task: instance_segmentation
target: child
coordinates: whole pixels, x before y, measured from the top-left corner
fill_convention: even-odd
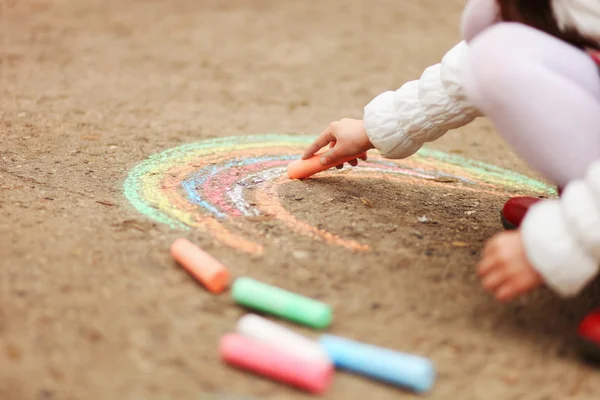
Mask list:
[[[504,207],[503,216],[506,223],[520,229],[498,234],[487,243],[478,267],[483,286],[501,301],[508,301],[545,283],[563,297],[576,295],[597,274],[600,260],[600,72],[594,58],[600,46],[600,0],[470,0],[462,15],[462,32],[465,40],[448,52],[439,64],[426,69],[419,80],[406,83],[399,90],[382,93],[365,107],[364,120],[343,119],[332,123],[305,152],[302,158],[308,158],[327,145],[332,147],[321,157],[324,164],[376,148],[387,158],[405,158],[417,152],[423,143],[435,140],[449,130],[465,125],[478,116],[485,115],[502,136],[525,161],[560,188],[561,200],[544,200],[524,198],[511,199]]]

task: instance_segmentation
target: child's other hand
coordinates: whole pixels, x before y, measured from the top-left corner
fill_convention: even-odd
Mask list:
[[[367,135],[362,120],[348,119],[341,119],[343,120],[332,122],[328,127],[303,154],[302,159],[307,159],[311,157],[321,149],[329,144],[331,148],[321,156],[321,164],[335,164],[339,159],[363,153],[370,149],[374,148]],[[348,161],[350,165],[356,166],[359,160]],[[336,167],[342,168],[341,163]],[[366,161],[366,156],[361,158]]]
[[[478,273],[485,289],[494,295],[497,300],[505,302],[512,300],[516,297],[532,290],[543,283],[542,277],[533,267],[528,260],[525,251],[520,231],[500,233],[488,241],[483,252],[483,257],[478,266]]]

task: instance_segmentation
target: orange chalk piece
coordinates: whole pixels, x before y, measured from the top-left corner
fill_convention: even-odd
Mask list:
[[[305,359],[296,357],[271,346],[266,343],[237,334],[227,334],[221,338],[219,348],[222,359],[229,364],[299,388],[314,394],[324,394],[331,385],[334,371],[330,363],[319,361],[309,361]]]
[[[171,246],[170,250],[173,257],[186,271],[199,281],[211,292],[217,294],[223,292],[229,284],[230,280],[230,274],[226,267],[219,261],[186,239],[180,238],[175,241]]]
[[[289,179],[303,179],[336,166],[361,157],[365,157],[366,153],[361,154],[344,158],[335,163],[323,165],[320,160],[323,154],[317,154],[306,160],[296,160],[290,163],[287,170]]]

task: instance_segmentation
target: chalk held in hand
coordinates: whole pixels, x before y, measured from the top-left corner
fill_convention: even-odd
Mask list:
[[[222,359],[230,364],[288,384],[316,394],[323,394],[331,386],[334,370],[331,364],[319,362],[312,362],[292,356],[262,342],[236,334],[227,334],[221,338],[219,348]]]
[[[367,153],[363,153],[358,155],[343,158],[334,163],[323,165],[320,160],[323,154],[316,154],[310,158],[305,160],[296,160],[290,163],[287,169],[289,179],[303,179],[336,166],[358,158],[365,157]]]
[[[323,348],[316,342],[281,325],[254,314],[248,314],[239,319],[237,326],[237,332],[247,337],[260,341],[298,358],[313,362],[332,364]]]
[[[232,287],[232,295],[235,301],[244,306],[263,312],[267,313],[318,329],[323,329],[328,327],[332,320],[332,312],[330,307],[324,303],[288,291],[274,286],[263,283],[247,277],[237,278]]]
[[[202,283],[210,292],[217,294],[223,292],[229,284],[230,280],[230,273],[224,265],[213,257],[186,239],[180,238],[175,241],[171,246],[171,253],[174,259],[189,273],[196,279]]]
[[[320,339],[320,343],[325,349],[335,366],[344,369],[396,385],[405,387],[418,392],[425,392],[431,389],[436,378],[435,368],[429,359],[422,357],[408,354],[331,335],[323,335]]]

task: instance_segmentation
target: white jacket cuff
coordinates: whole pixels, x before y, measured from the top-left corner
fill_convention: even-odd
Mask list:
[[[426,142],[435,140],[449,130],[462,126],[472,121],[479,113],[468,101],[460,82],[461,71],[466,56],[467,46],[466,42],[461,42],[447,53],[440,63],[426,69],[419,80],[408,82],[395,92],[389,91],[378,96],[365,107],[364,120],[366,132],[374,146],[387,158],[405,158],[415,153]]]
[[[578,294],[596,274],[598,270],[598,262],[592,255],[588,253],[579,241],[578,237],[572,231],[571,221],[567,221],[563,212],[564,204],[557,200],[546,200],[534,205],[528,212],[521,227],[523,242],[528,259],[543,278],[547,285],[561,296],[568,297]]]

